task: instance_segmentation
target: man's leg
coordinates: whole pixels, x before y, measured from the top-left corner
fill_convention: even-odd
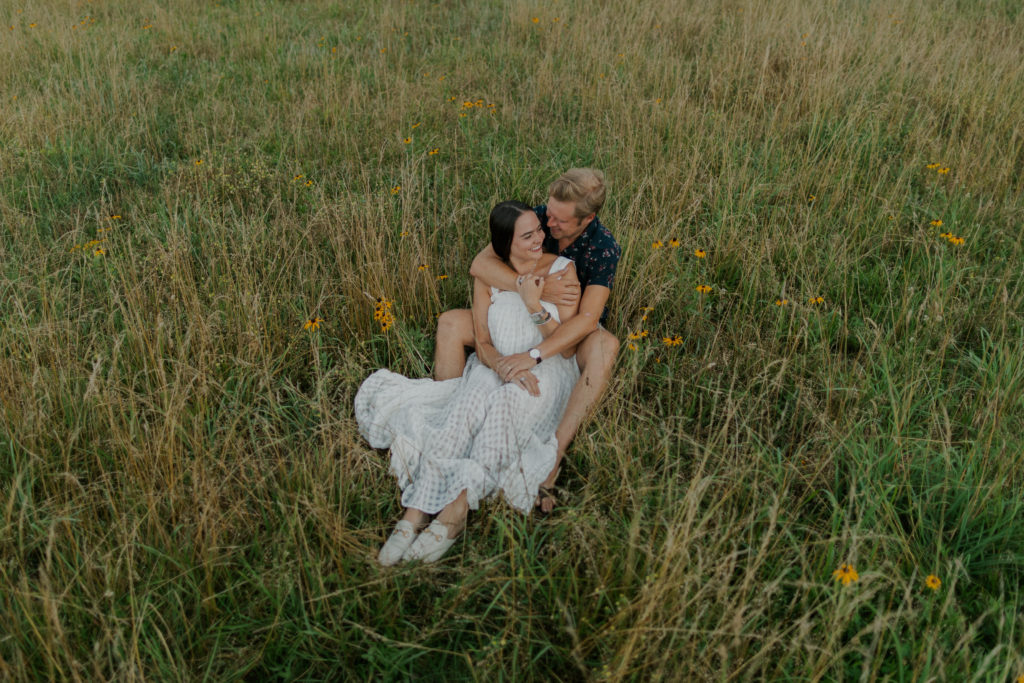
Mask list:
[[[581,374],[569,398],[565,413],[556,431],[558,449],[555,467],[543,485],[549,488],[554,485],[557,471],[568,446],[574,437],[580,425],[601,396],[608,383],[617,355],[620,343],[616,337],[603,328],[599,328],[583,339],[577,348],[576,358]]]
[[[434,378],[439,381],[461,377],[466,361],[466,347],[474,348],[475,342],[471,309],[457,309],[443,312],[438,320],[434,361]]]

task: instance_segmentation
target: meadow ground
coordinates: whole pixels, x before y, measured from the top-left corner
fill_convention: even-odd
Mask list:
[[[1024,14],[1018,1],[598,1],[167,2],[10,0],[0,10],[0,678],[18,680],[187,679],[650,680],[1020,680],[1024,673],[1024,324],[1021,178],[1024,173]],[[400,511],[385,457],[360,441],[350,408],[357,385],[375,367],[428,375],[437,313],[469,302],[468,260],[487,241],[485,215],[496,200],[544,201],[547,183],[572,165],[604,168],[611,188],[602,216],[624,247],[608,325],[624,342],[609,394],[571,447],[561,511],[550,519],[524,518],[498,502],[484,506],[450,555],[436,566],[379,569],[373,556]],[[394,323],[383,331],[373,312],[376,299],[388,299]]]

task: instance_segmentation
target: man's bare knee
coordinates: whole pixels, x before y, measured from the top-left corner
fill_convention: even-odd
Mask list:
[[[603,328],[599,328],[586,337],[578,348],[577,357],[578,364],[583,372],[587,367],[595,371],[599,369],[609,373],[615,362],[620,346],[619,339]]]

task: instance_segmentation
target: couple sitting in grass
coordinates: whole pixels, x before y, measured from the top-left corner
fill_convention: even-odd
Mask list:
[[[547,204],[533,208],[519,201],[502,201],[489,214],[491,242],[473,261],[470,272],[474,279],[472,310],[448,310],[439,319],[435,357],[435,379],[411,379],[380,369],[364,381],[355,398],[355,412],[361,433],[375,448],[390,448],[391,468],[403,492],[401,502],[406,511],[377,556],[383,566],[406,560],[436,561],[449,549],[465,525],[469,509],[477,509],[480,500],[500,491],[511,505],[526,513],[535,507],[546,514],[555,506],[554,489],[563,456],[579,425],[606,386],[620,343],[602,326],[620,252],[617,242],[596,216],[606,198],[603,174],[594,169],[572,169],[550,184]]]

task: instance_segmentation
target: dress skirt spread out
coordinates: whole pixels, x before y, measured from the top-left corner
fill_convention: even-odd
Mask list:
[[[449,380],[411,379],[384,369],[374,372],[362,384],[355,398],[355,414],[361,434],[375,448],[390,448],[390,467],[402,490],[402,506],[435,514],[466,489],[470,509],[478,509],[479,501],[500,491],[511,505],[527,513],[531,510],[539,487],[554,467],[557,448],[555,432],[579,373],[575,359],[558,356],[546,359],[531,370],[538,379],[540,396],[534,397],[516,383],[503,383],[493,371],[481,363],[475,354],[471,354],[461,377]],[[492,290],[487,317],[492,342],[502,356],[525,352],[543,339],[517,292]],[[560,270],[570,262],[562,256],[553,263],[549,272]],[[558,320],[557,307],[547,302],[541,304]]]

